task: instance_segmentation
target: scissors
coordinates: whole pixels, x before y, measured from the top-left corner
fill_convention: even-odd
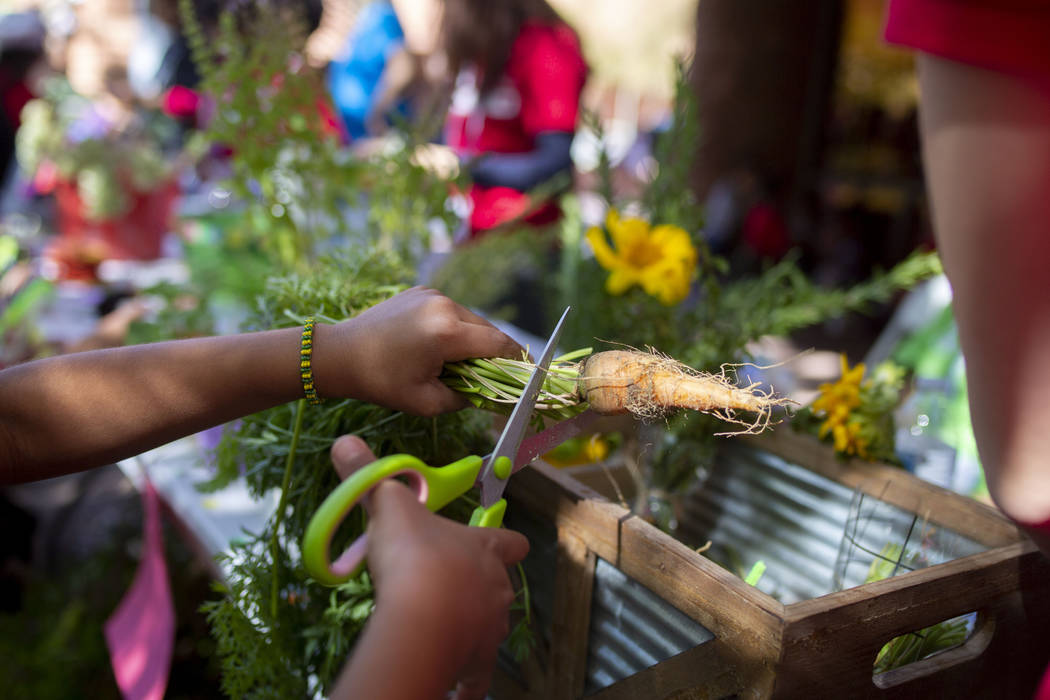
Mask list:
[[[485,457],[471,455],[440,468],[431,467],[412,455],[398,454],[379,459],[358,470],[336,488],[324,501],[308,525],[303,542],[303,562],[309,574],[320,583],[334,586],[353,578],[361,570],[367,549],[367,534],[361,536],[333,562],[330,558],[330,544],[339,524],[374,487],[388,478],[405,477],[421,501],[430,511],[437,511],[479,483],[481,488],[480,504],[472,514],[469,525],[481,527],[501,527],[507,504],[502,495],[516,464],[522,464],[519,450],[570,308],[567,307],[551,335],[492,452]],[[526,462],[534,456],[530,453]]]

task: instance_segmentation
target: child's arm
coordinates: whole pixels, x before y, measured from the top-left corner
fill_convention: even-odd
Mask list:
[[[299,367],[301,327],[238,335],[186,340],[77,353],[19,365],[0,371],[0,484],[52,477],[123,459],[181,436],[303,396]],[[353,397],[418,414],[432,415],[461,407],[464,403],[438,380],[443,363],[476,356],[511,355],[520,351],[511,339],[480,318],[432,290],[416,287],[337,325],[318,325],[314,332],[313,366],[317,390],[322,397]]]
[[[525,537],[509,530],[468,527],[435,515],[418,503],[412,490],[393,480],[378,485],[370,499],[368,567],[376,585],[376,609],[331,694],[332,700],[381,697],[392,700],[442,697],[455,686],[458,700],[478,700],[486,695],[496,659],[497,648],[508,632],[508,609],[515,596],[506,569],[523,558],[529,549]],[[332,447],[332,460],[342,477],[375,458],[359,437],[343,437]]]

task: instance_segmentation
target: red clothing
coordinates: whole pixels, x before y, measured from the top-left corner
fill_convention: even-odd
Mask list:
[[[445,126],[445,142],[463,158],[470,158],[483,153],[519,153],[532,151],[536,134],[549,131],[571,132],[575,130],[579,107],[579,100],[586,77],[587,68],[575,33],[566,25],[533,24],[525,24],[511,49],[504,77],[486,96],[480,96],[477,88],[479,77],[473,67],[464,68],[458,76]],[[485,187],[473,185],[469,194],[473,207],[470,220],[472,234],[487,229],[519,216],[531,206],[524,193],[508,187]],[[548,203],[525,219],[533,223],[543,223],[557,219],[557,208]]]
[[[760,202],[751,209],[746,216],[742,227],[742,238],[744,242],[759,258],[775,260],[780,260],[789,252],[791,245],[790,235],[785,222],[777,208],[769,202]]]
[[[890,0],[885,35],[888,42],[902,44],[938,56],[1034,80],[1050,90],[1050,0]]]

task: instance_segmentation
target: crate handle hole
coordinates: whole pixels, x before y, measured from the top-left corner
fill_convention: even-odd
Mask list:
[[[972,660],[980,656],[989,645],[995,630],[995,620],[982,611],[970,613],[948,619],[936,624],[895,637],[880,648],[873,666],[873,683],[881,689],[886,689]]]

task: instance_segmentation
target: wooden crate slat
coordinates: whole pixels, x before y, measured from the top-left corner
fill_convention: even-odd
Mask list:
[[[788,643],[778,669],[774,697],[797,697],[801,694],[820,697],[840,694],[847,687],[851,697],[1031,697],[1050,653],[1050,643],[1035,638],[1030,631],[1022,595],[1017,591],[987,602],[981,609],[976,636],[959,648],[892,671],[881,679],[897,682],[885,689],[876,684],[872,674],[875,657],[882,644],[889,641],[893,636],[882,637],[880,643],[863,647],[846,644],[847,633],[824,638],[817,629],[797,643]],[[1045,609],[1034,619],[1048,620]]]
[[[1048,622],[1050,613],[1045,585],[1050,579],[1050,562],[1029,542],[1023,542],[788,606],[777,690],[787,696],[802,689],[830,691],[837,687],[859,688],[873,694],[885,694],[871,681],[872,665],[879,648],[893,638],[969,612],[979,611],[985,619],[992,620],[997,629],[988,648],[980,656],[930,681],[898,673],[908,689],[923,687],[962,687],[975,682],[974,669],[982,668],[996,676],[1009,666],[1015,674],[1040,669],[1040,662],[1050,659],[1050,638],[1034,643],[1024,641],[1029,634],[1027,614]],[[1021,599],[1025,589],[1038,594],[1026,607]],[[1029,677],[1017,681],[1026,688],[1035,680]],[[900,688],[885,690],[891,694]]]
[[[773,670],[771,666],[750,666],[736,654],[732,648],[720,640],[713,639],[656,665],[643,670],[589,696],[589,700],[633,700],[639,698],[689,698],[693,697],[722,698],[734,696],[749,688],[765,687],[771,690],[773,683]],[[689,694],[690,689],[703,687],[703,695]]]
[[[1043,572],[1050,585],[1050,564],[1030,541],[1009,545],[966,557],[787,606],[785,620],[791,630],[798,631],[813,627],[833,627],[852,622],[861,622],[876,635],[905,632],[910,623],[921,626],[967,612],[996,597],[1017,590]],[[905,611],[907,620],[898,620],[889,627],[871,627],[898,616]]]
[[[587,658],[587,647],[595,562],[595,554],[589,550],[585,542],[567,529],[561,529],[558,534],[557,579],[555,593],[551,635],[554,640],[566,640],[561,644],[556,644],[551,650],[546,684],[549,697],[553,700],[571,700],[582,695],[585,683]]]

